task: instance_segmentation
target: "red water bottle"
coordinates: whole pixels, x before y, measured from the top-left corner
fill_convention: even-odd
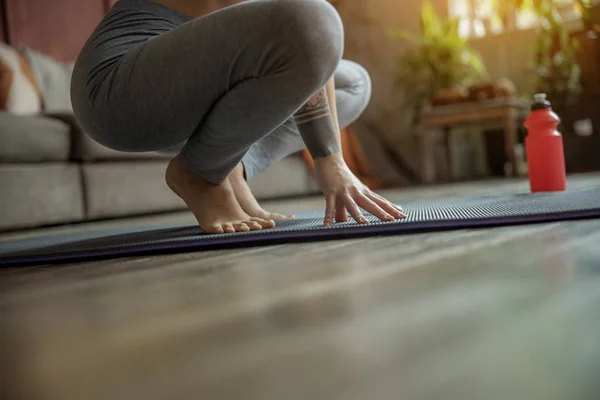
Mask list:
[[[566,173],[562,135],[557,130],[560,119],[552,110],[550,102],[546,100],[546,94],[536,94],[534,103],[531,108],[531,112],[525,122],[525,127],[529,130],[525,141],[531,192],[554,192],[566,190]]]

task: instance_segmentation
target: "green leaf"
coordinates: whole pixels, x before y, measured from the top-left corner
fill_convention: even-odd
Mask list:
[[[411,42],[415,44],[418,44],[423,40],[411,32],[406,30],[396,29],[392,29],[389,33],[392,38],[394,38]]]
[[[440,35],[442,32],[442,24],[440,19],[438,16],[434,7],[431,2],[426,2],[423,7],[421,15],[421,21],[422,27],[423,37],[434,37]]]
[[[460,24],[460,19],[458,18],[453,18],[448,21],[447,20],[445,32],[446,30],[446,36],[452,38],[460,38],[459,32]]]

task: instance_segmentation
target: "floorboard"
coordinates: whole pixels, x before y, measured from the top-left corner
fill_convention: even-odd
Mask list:
[[[100,261],[71,265],[0,271],[0,341],[3,345],[1,398],[12,399],[350,399],[506,399],[600,399],[600,247],[600,220],[585,221],[276,246]],[[453,196],[527,191],[525,181],[500,181],[463,184],[387,192],[387,196],[398,202]],[[109,227],[193,221],[187,213],[13,233],[4,238]],[[303,210],[321,207],[321,198],[269,204],[279,211]],[[600,176],[573,177],[571,187],[600,183]]]

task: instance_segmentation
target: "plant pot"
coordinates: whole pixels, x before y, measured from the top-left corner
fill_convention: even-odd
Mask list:
[[[464,102],[468,100],[468,92],[465,88],[457,87],[459,88],[454,88],[443,90],[435,94],[430,100],[430,104],[433,106],[439,106],[455,104],[459,104]]]
[[[516,93],[516,89],[514,83],[508,79],[503,78],[495,81],[484,81],[471,85],[468,89],[468,94],[469,100],[474,102],[500,98],[513,97]]]

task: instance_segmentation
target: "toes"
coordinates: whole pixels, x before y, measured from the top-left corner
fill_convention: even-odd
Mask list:
[[[223,234],[224,232],[224,228],[219,225],[213,225],[203,230],[204,233],[213,234]]]
[[[250,231],[250,230],[249,226],[244,223],[234,223],[233,226],[237,232],[246,232]]]
[[[252,221],[256,222],[261,225],[262,228],[266,229],[270,228],[274,228],[275,226],[276,225],[274,220],[270,219],[271,220],[267,220],[260,218],[251,218],[251,222]]]
[[[295,216],[293,215],[286,216],[278,213],[271,213],[270,215],[270,219],[273,220],[291,220],[295,219]]]
[[[225,233],[232,233],[236,232],[236,230],[232,224],[223,224],[222,227]]]
[[[254,221],[246,221],[245,223],[250,229],[251,230],[261,230],[263,229],[261,225],[258,222]]]

